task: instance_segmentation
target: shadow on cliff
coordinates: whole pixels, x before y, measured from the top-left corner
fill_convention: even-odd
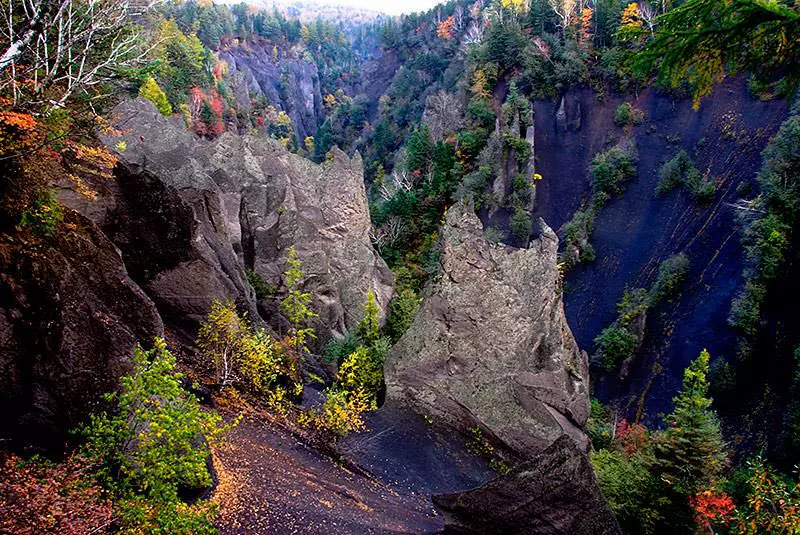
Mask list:
[[[715,356],[734,356],[735,332],[726,324],[731,301],[742,285],[743,255],[734,203],[750,188],[761,162],[760,153],[787,114],[787,104],[782,101],[761,102],[749,94],[742,78],[726,81],[694,112],[688,99],[679,99],[652,89],[643,90],[632,103],[645,112],[645,121],[630,132],[636,143],[639,161],[637,174],[620,198],[612,199],[598,215],[591,241],[598,256],[594,263],[577,267],[566,276],[565,303],[568,320],[580,346],[591,352],[594,338],[616,318],[616,304],[626,289],[647,288],[654,279],[660,262],[681,251],[688,255],[691,268],[682,294],[671,303],[663,303],[650,312],[646,336],[627,381],[611,375],[595,378],[595,395],[606,401],[617,400],[626,414],[642,413],[650,423],[661,422],[660,414],[668,412],[685,367],[705,347]],[[593,90],[585,88],[569,91],[559,103],[540,101],[535,103],[535,148],[537,171],[545,177],[537,187],[536,214],[560,231],[590,191],[589,164],[595,154],[612,146],[624,133],[614,122],[615,108],[625,100],[619,95],[608,95],[601,101]],[[655,194],[661,165],[682,148],[688,152],[701,172],[717,183],[717,193],[710,203],[700,205],[681,189],[657,198]]]

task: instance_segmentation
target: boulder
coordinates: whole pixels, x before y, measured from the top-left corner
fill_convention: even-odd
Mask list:
[[[26,231],[0,234],[0,399],[5,411],[0,427],[16,438],[30,438],[42,445],[61,437],[64,432],[81,424],[104,393],[116,387],[120,378],[130,371],[133,350],[137,343],[146,344],[156,336],[163,336],[162,322],[154,304],[130,278],[117,248],[92,222],[69,209],[60,230],[52,237],[40,239]]]
[[[559,274],[556,264],[557,236],[542,221],[543,233],[525,250],[485,241],[481,222],[470,208],[459,202],[449,209],[441,235],[442,250],[439,273],[425,291],[422,305],[410,328],[390,351],[385,366],[387,399],[403,404],[461,431],[477,426],[523,459],[544,450],[566,432],[583,450],[588,443],[583,427],[589,415],[588,356],[578,348],[564,316]]]
[[[564,435],[533,459],[513,469],[509,474],[470,491],[432,496],[433,501],[445,514],[445,533],[460,534],[554,535],[616,535],[621,533],[619,526],[598,488],[592,468],[585,453],[579,450],[574,441]]]

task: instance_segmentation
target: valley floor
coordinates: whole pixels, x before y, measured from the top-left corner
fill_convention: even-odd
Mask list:
[[[222,534],[256,533],[275,534],[301,533],[306,534],[437,533],[443,526],[443,521],[434,509],[428,496],[399,488],[350,470],[301,443],[288,432],[274,425],[250,416],[243,420],[214,452],[214,462],[219,482],[213,498],[220,506],[219,528]]]

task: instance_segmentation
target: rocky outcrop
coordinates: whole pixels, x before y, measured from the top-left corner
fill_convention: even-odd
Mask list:
[[[318,68],[314,61],[285,57],[285,52],[270,45],[261,45],[252,42],[247,48],[241,47],[219,52],[219,57],[227,63],[233,93],[240,113],[246,118],[249,114],[252,100],[261,98],[266,103],[286,112],[292,120],[295,134],[300,142],[307,136],[314,136],[318,126],[324,118],[325,114],[322,98]]]
[[[17,436],[38,439],[40,443],[80,424],[103,393],[112,390],[131,367],[131,358],[135,345],[163,335],[163,325],[154,304],[128,275],[118,249],[89,220],[69,210],[61,228],[54,237],[39,239],[24,231],[12,234],[0,233],[0,398],[4,411],[1,427]]]
[[[351,159],[335,148],[330,159],[320,166],[287,151],[275,141],[250,135],[225,134],[212,141],[195,138],[175,119],[162,117],[151,103],[139,99],[121,104],[115,111],[119,134],[102,138],[122,159],[118,173],[119,191],[111,193],[116,199],[102,214],[94,216],[113,237],[131,263],[168,254],[170,259],[141,273],[143,284],[156,300],[180,317],[194,319],[205,312],[213,297],[235,297],[246,308],[254,308],[254,296],[244,277],[244,267],[254,269],[271,287],[280,288],[288,247],[295,245],[305,272],[304,288],[313,294],[322,341],[355,325],[360,319],[368,291],[373,290],[382,309],[386,307],[393,291],[393,276],[371,245],[369,234],[371,225],[363,180],[363,166],[359,154]],[[258,305],[270,317],[277,311],[275,296],[266,296]],[[142,246],[156,249],[142,254]]]
[[[226,196],[216,183],[195,163],[185,156],[192,151],[202,151],[207,144],[187,132],[178,118],[165,118],[146,100],[121,104],[114,118],[123,135],[102,137],[121,157],[115,172],[115,180],[90,184],[100,193],[97,201],[89,201],[67,189],[61,193],[62,202],[90,217],[119,248],[134,280],[141,286],[173,324],[191,328],[209,312],[211,301],[231,299],[257,319],[255,295],[245,277],[241,256],[233,247],[235,232],[228,227]],[[150,150],[159,146],[163,150]]]
[[[407,332],[389,352],[385,369],[388,399],[409,405],[422,414],[461,430],[477,425],[519,455],[527,457],[543,450],[566,432],[582,449],[588,444],[583,430],[589,411],[587,356],[577,346],[564,316],[558,271],[556,267],[557,237],[545,224],[540,237],[532,242],[529,249],[518,249],[486,242],[480,221],[470,208],[458,203],[449,209],[442,232],[442,253],[439,276],[426,290],[421,309]]]
[[[621,533],[619,526],[597,487],[593,470],[587,458],[568,437],[563,436],[532,460],[517,467],[506,477],[492,481],[476,489],[452,494],[433,496],[433,502],[445,513],[445,533],[470,534],[501,533],[511,535],[613,535]]]

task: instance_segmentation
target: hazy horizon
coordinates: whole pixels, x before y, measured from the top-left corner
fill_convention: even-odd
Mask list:
[[[345,5],[382,12],[392,15],[397,15],[411,13],[417,11],[425,11],[441,2],[437,0],[407,0],[395,2],[368,0],[327,0],[320,3],[339,4]]]
[[[310,0],[321,5],[343,5],[376,12],[381,12],[390,15],[397,15],[406,14],[414,12],[424,12],[442,2],[442,0],[408,0],[395,2],[391,2],[380,0]],[[271,6],[275,3],[274,0],[244,0],[245,3],[253,5],[266,7]],[[243,0],[214,0],[226,4],[237,4]],[[276,3],[291,3],[291,0],[280,0]]]

